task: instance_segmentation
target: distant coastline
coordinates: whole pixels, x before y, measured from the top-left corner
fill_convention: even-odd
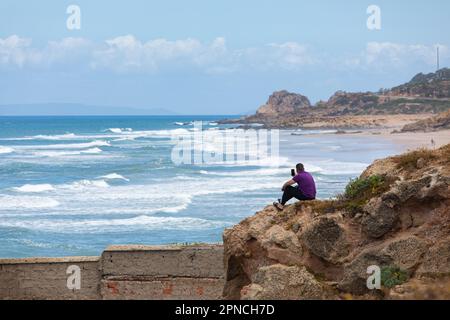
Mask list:
[[[267,102],[258,109],[254,115],[220,121],[221,124],[233,124],[243,128],[249,127],[258,124],[264,128],[293,129],[336,129],[340,130],[390,128],[398,129],[398,124],[404,126],[433,117],[437,114],[447,112],[450,108],[450,69],[444,68],[434,73],[426,74],[419,73],[408,82],[390,89],[381,89],[377,92],[352,92],[338,91],[326,101],[320,101],[313,105],[307,97],[298,93],[294,93],[283,90],[274,92],[269,98]],[[448,129],[440,116],[438,129]]]

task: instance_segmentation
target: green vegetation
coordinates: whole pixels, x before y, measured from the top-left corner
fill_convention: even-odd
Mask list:
[[[376,194],[378,189],[380,189],[384,184],[384,178],[378,175],[374,175],[367,178],[362,178],[352,179],[348,185],[347,185],[345,190],[345,194],[344,194],[347,199],[354,199],[358,198],[362,195],[366,195],[368,193],[372,194]]]
[[[386,181],[385,177],[378,175],[374,175],[366,178],[361,177],[356,179],[352,179],[346,187],[344,195],[340,197],[344,203],[344,208],[349,212],[354,214],[361,211],[363,206],[372,198],[380,195],[388,190],[390,184]]]
[[[384,103],[376,105],[375,108],[378,110],[383,111],[394,114],[401,113],[409,114],[426,113],[432,113],[430,112],[438,113],[443,112],[449,110],[450,105],[448,101],[428,99],[421,99],[419,98],[415,99],[400,98],[396,99],[393,99]]]
[[[388,190],[393,181],[388,181],[386,177],[379,175],[375,175],[365,178],[362,177],[350,180],[350,181],[345,190],[344,194],[338,195],[336,199],[328,200],[314,201],[308,202],[308,206],[315,212],[319,214],[325,214],[343,210],[352,215],[362,211],[363,206],[373,197],[379,196]]]
[[[417,163],[419,159],[423,159],[424,160],[426,164],[427,162],[436,158],[436,156],[433,151],[428,149],[423,148],[395,157],[394,160],[398,169],[413,170],[417,168]]]
[[[385,266],[381,268],[381,283],[384,287],[388,288],[392,288],[397,285],[403,284],[407,281],[409,277],[407,272],[395,266]]]

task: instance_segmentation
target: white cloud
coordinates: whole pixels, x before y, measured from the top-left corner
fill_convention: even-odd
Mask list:
[[[368,42],[364,52],[358,56],[350,57],[345,60],[345,65],[352,67],[358,67],[369,68],[373,67],[382,68],[389,68],[389,69],[413,65],[418,63],[428,65],[436,65],[436,51],[437,45],[406,44],[387,42]],[[448,46],[439,44],[442,59],[450,58]]]
[[[279,61],[280,65],[287,69],[302,67],[302,66],[309,65],[319,62],[318,60],[307,46],[299,44],[295,42],[287,42],[282,44],[278,44],[274,43],[269,45],[273,58],[272,60]]]
[[[0,66],[11,66],[20,68],[24,68],[28,66],[40,68],[60,63],[65,64],[73,63],[74,60],[81,59],[83,55],[88,55],[91,45],[89,41],[81,38],[65,38],[60,41],[50,41],[44,48],[40,49],[32,47],[32,39],[21,38],[15,34],[5,39],[0,39]]]
[[[92,65],[95,68],[104,68],[111,69],[122,72],[134,71],[143,72],[149,71],[153,72],[162,67],[169,65],[171,66],[178,65],[204,66],[214,62],[225,48],[225,40],[222,38],[217,38],[210,46],[206,45],[195,39],[190,38],[183,40],[170,41],[165,39],[157,39],[146,42],[141,42],[131,35],[119,37],[106,41],[104,45],[94,51]]]
[[[82,38],[65,38],[59,41],[50,41],[42,48],[32,47],[32,40],[13,35],[4,39],[0,39],[0,67],[33,68],[63,68],[73,67],[124,73],[156,73],[168,70],[183,71],[191,69],[210,74],[222,74],[240,71],[266,71],[281,70],[297,72],[311,65],[327,68],[348,69],[358,68],[362,69],[387,70],[419,64],[434,65],[436,60],[436,45],[412,45],[387,42],[369,42],[362,53],[345,57],[337,55],[325,54],[318,56],[317,51],[306,45],[295,42],[273,43],[257,47],[230,49],[223,37],[218,37],[208,44],[192,38],[177,40],[155,39],[144,42],[131,35],[120,36],[100,43],[95,43]],[[442,60],[450,58],[450,50],[446,45],[440,45]]]
[[[260,47],[237,49],[228,49],[224,37],[218,37],[210,43],[204,43],[196,39],[191,38],[180,40],[155,39],[143,42],[131,35],[120,36],[100,43],[93,43],[83,38],[65,38],[60,41],[51,41],[43,48],[32,47],[32,41],[14,35],[5,39],[0,39],[0,65],[23,68],[27,66],[43,68],[59,65],[79,63],[97,70],[110,70],[123,73],[135,72],[142,73],[153,73],[163,69],[176,70],[186,68],[194,68],[206,73],[229,73],[247,69],[265,70],[273,68],[289,70],[296,70],[306,65],[316,62],[308,47],[294,42],[290,42],[279,44],[275,43]]]
[[[21,67],[33,56],[31,50],[30,52],[31,40],[29,39],[25,39],[21,38],[16,35],[13,35],[5,39],[0,39],[0,64],[5,65],[13,65]]]

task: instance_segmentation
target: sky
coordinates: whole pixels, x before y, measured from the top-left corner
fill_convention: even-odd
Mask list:
[[[33,2],[22,0],[1,0],[0,5],[0,105],[23,104],[64,103],[147,109],[162,108],[181,114],[241,114],[253,111],[266,102],[271,92],[283,89],[305,95],[313,102],[328,99],[336,90],[355,91],[374,91],[404,83],[420,72],[432,72],[436,70],[436,46],[440,47],[442,67],[450,67],[450,0],[369,0],[320,0],[312,1],[290,0],[166,0],[162,1],[142,0],[114,1],[104,0],[42,0]],[[74,5],[79,8],[80,16],[67,9]]]

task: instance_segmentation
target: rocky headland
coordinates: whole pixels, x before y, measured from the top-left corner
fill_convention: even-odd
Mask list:
[[[450,144],[435,150],[422,149],[376,161],[364,171],[360,177],[350,182],[344,193],[334,199],[298,202],[285,208],[281,213],[269,206],[224,232],[224,256],[226,275],[224,298],[229,299],[450,299]],[[367,285],[369,266],[377,266],[381,272],[381,290],[370,290]]]
[[[234,124],[245,126],[250,126],[257,123],[267,128],[324,128],[341,129],[384,128],[392,115],[418,115],[418,119],[411,119],[410,123],[427,118],[431,115],[450,110],[450,69],[444,68],[434,73],[426,74],[419,73],[406,83],[390,89],[381,89],[377,92],[352,92],[338,91],[326,101],[320,101],[313,105],[307,97],[301,94],[289,92],[284,90],[275,92],[271,95],[266,103],[259,108],[255,114],[237,119],[223,120],[219,123]]]

